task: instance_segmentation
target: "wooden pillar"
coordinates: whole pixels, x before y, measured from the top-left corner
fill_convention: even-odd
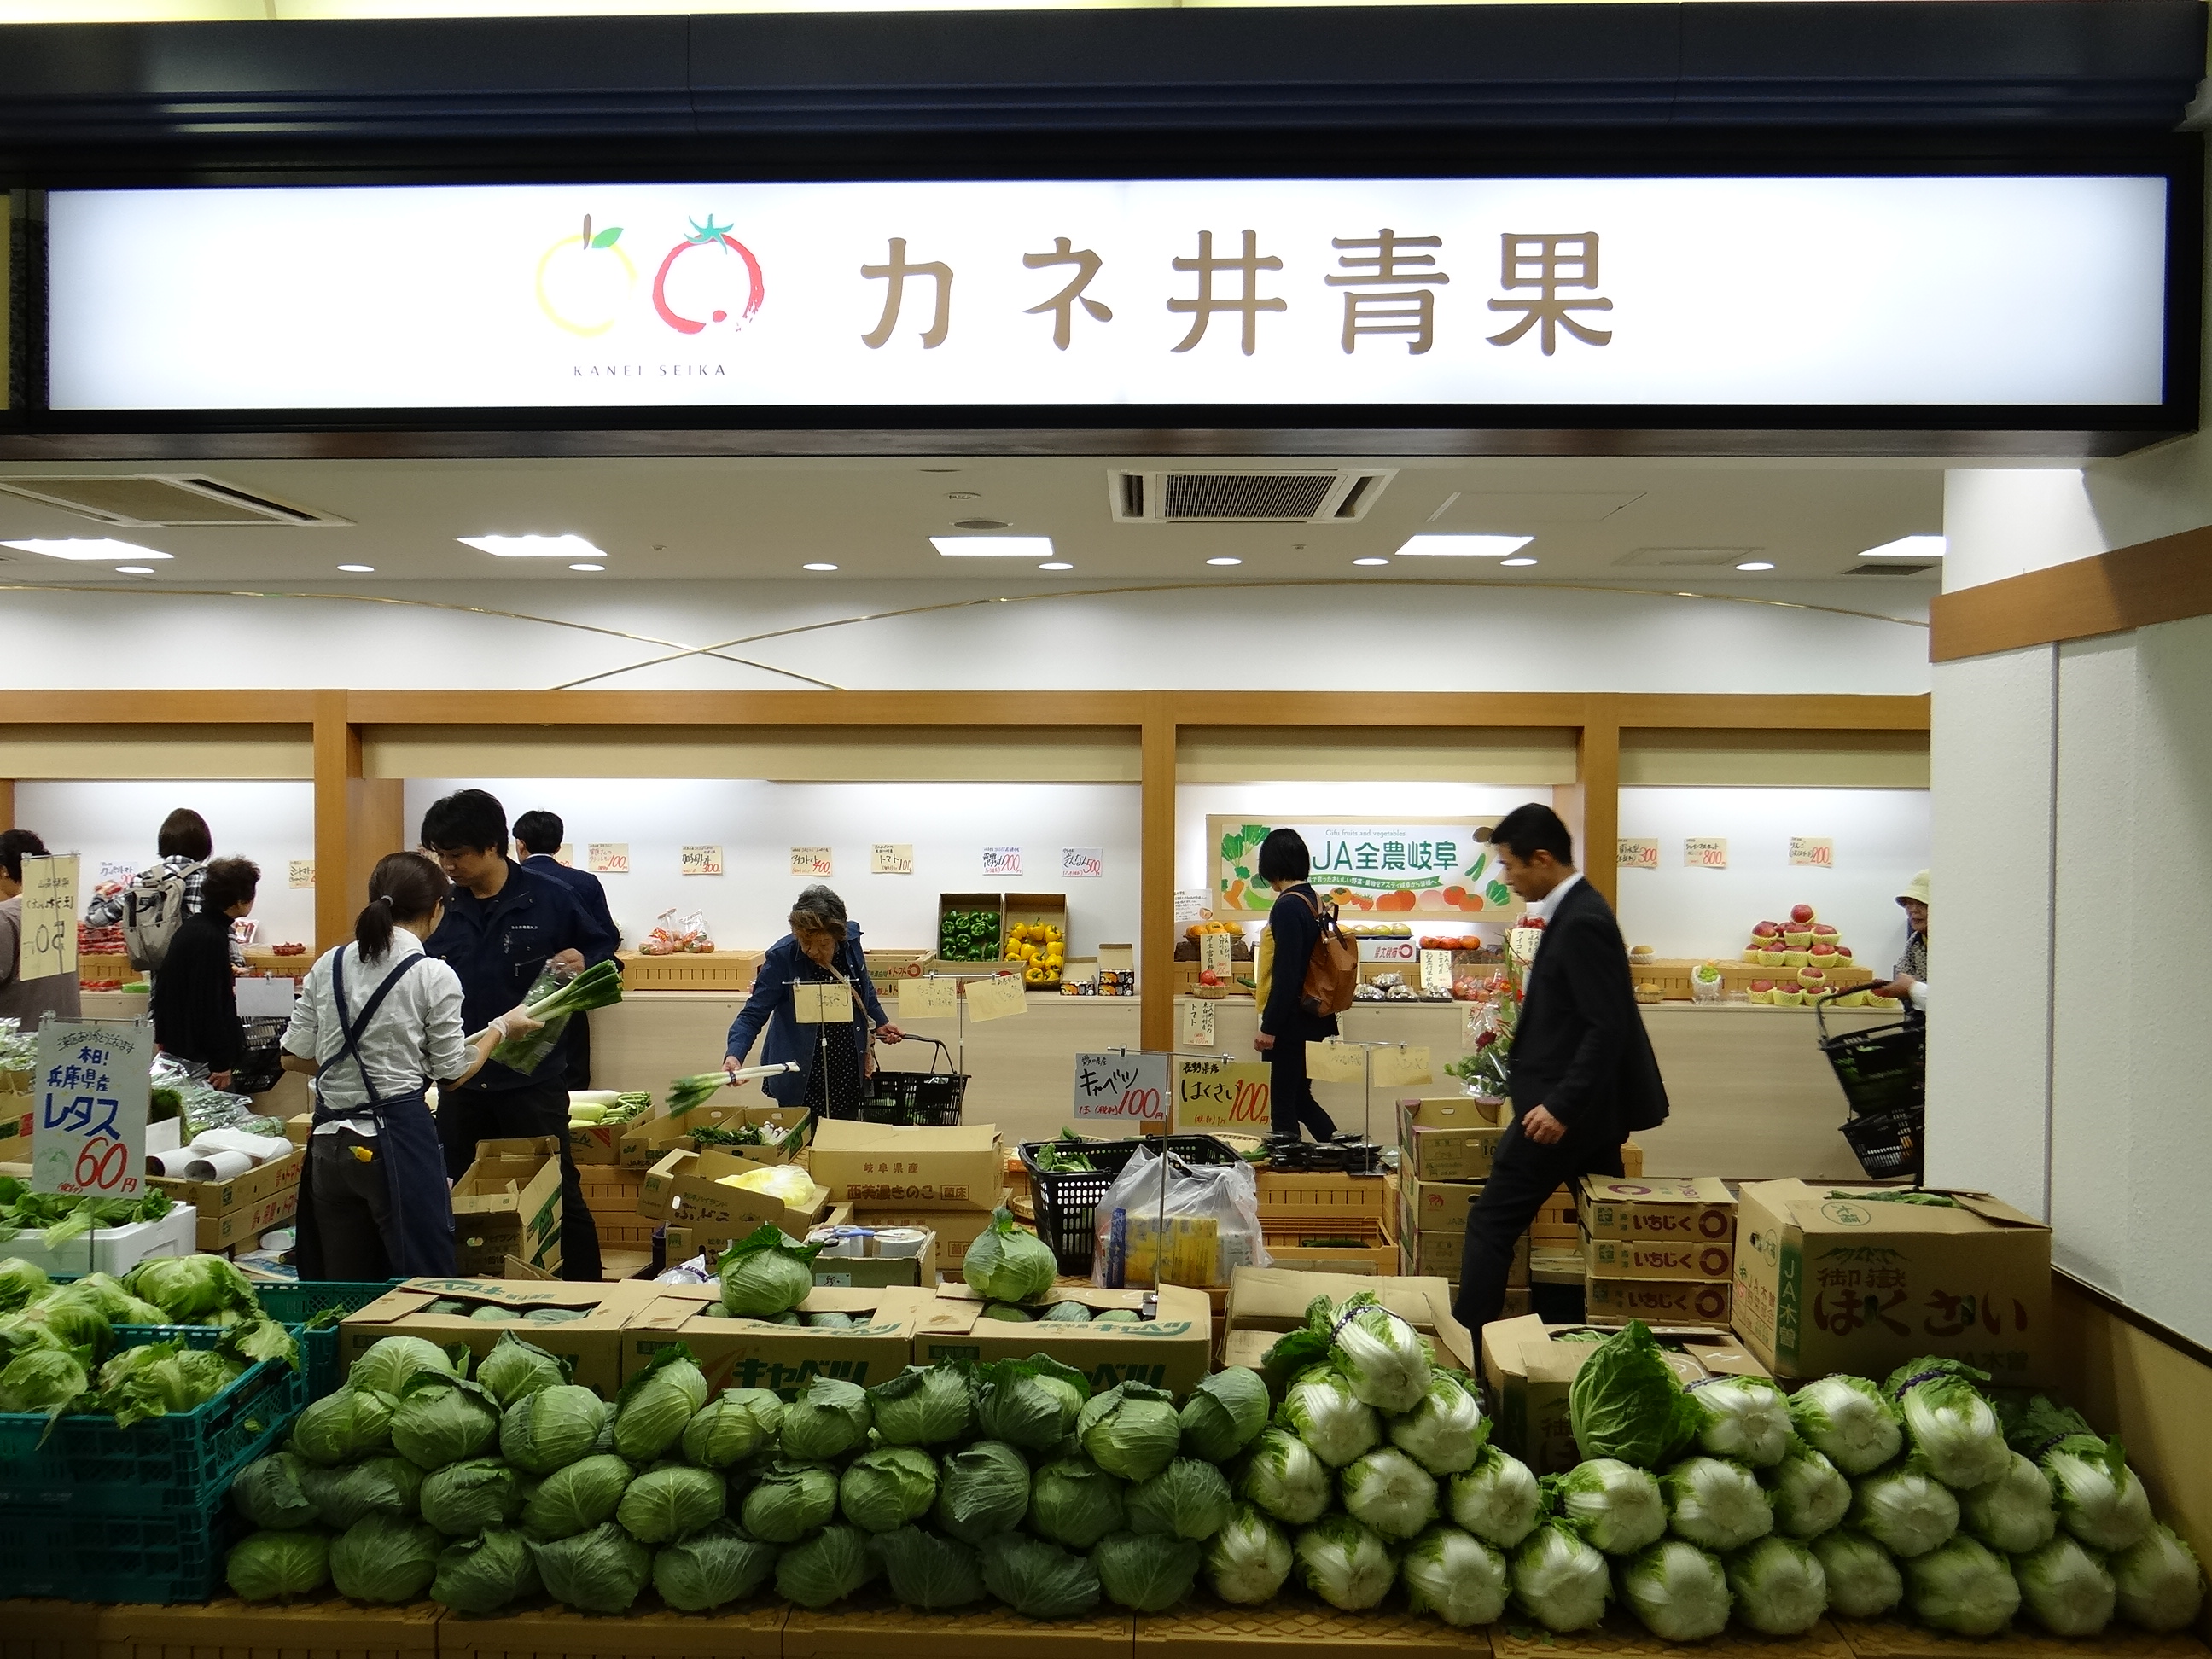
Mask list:
[[[15,781],[11,779],[0,779],[0,831],[15,828]]]
[[[1146,693],[1140,740],[1140,920],[1139,939],[1140,1046],[1148,1049],[1171,1049],[1175,1042],[1174,911],[1176,768],[1176,725],[1171,693]]]
[[[313,769],[317,949],[320,952],[350,938],[356,916],[366,897],[366,882],[378,860],[404,845],[402,817],[403,785],[400,781],[363,777],[360,730],[349,720],[347,692],[319,690],[313,696]]]
[[[1603,894],[1609,904],[1618,904],[1618,868],[1616,853],[1620,820],[1620,732],[1617,700],[1610,694],[1595,694],[1587,700],[1589,707],[1577,738],[1577,782],[1560,793],[1561,813],[1574,837],[1578,864],[1585,879]]]

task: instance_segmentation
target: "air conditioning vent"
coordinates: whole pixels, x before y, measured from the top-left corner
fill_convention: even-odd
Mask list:
[[[1908,576],[1923,574],[1937,568],[1934,562],[1883,562],[1862,563],[1840,573],[1847,576]]]
[[[1167,523],[1319,523],[1354,521],[1363,517],[1395,474],[1395,470],[1334,470],[1261,472],[1116,472],[1109,475],[1109,497],[1115,521]]]
[[[352,521],[200,475],[139,475],[55,477],[0,476],[0,491],[58,507],[105,524],[131,527],[221,527],[271,525],[307,526],[349,525]]]

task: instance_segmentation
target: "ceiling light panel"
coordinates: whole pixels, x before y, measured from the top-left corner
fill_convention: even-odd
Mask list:
[[[1049,537],[974,535],[967,536],[935,536],[929,538],[940,556],[949,557],[1019,557],[1049,559],[1054,555],[1054,543]]]
[[[529,535],[510,536],[492,534],[458,538],[463,544],[500,557],[518,558],[599,559],[606,556],[602,550],[582,537],[569,533],[556,536]]]
[[[26,539],[7,541],[0,545],[59,559],[83,562],[108,562],[118,560],[170,560],[173,555],[129,543],[111,539]]]
[[[1864,550],[1857,556],[1869,560],[1896,559],[1925,562],[1942,559],[1947,550],[1947,538],[1942,534],[1923,534],[1909,535]]]
[[[1443,534],[1426,533],[1413,536],[1396,550],[1399,556],[1463,557],[1506,558],[1530,543],[1534,538],[1525,534]]]

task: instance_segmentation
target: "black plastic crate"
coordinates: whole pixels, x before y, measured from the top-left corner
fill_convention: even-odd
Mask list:
[[[1873,1180],[1907,1176],[1917,1182],[1923,1173],[1924,1163],[1924,1113],[1917,1108],[1892,1112],[1865,1115],[1853,1118],[1839,1127],[1867,1176]]]
[[[1854,1116],[1876,1115],[1925,1107],[1925,1024],[1916,1018],[1854,1032],[1829,1035],[1825,1024],[1825,1010],[1832,995],[1815,1004],[1820,1046],[1833,1068]]]
[[[1095,1260],[1097,1208],[1116,1176],[1140,1148],[1158,1152],[1163,1142],[1158,1136],[1107,1142],[1042,1141],[1021,1143],[1018,1152],[1032,1188],[1037,1235],[1053,1249],[1062,1274],[1088,1277]],[[1188,1134],[1166,1138],[1167,1149],[1190,1164],[1227,1165],[1241,1161],[1236,1149],[1213,1135]],[[1039,1169],[1035,1155],[1047,1148],[1063,1152],[1079,1152],[1095,1167],[1086,1171],[1054,1171]]]

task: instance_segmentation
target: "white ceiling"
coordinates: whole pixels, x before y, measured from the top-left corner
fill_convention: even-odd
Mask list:
[[[1030,561],[940,557],[928,540],[972,518],[1003,521],[1011,533],[1051,536],[1069,580],[1478,578],[1662,588],[1753,586],[1836,578],[1867,548],[1942,527],[1942,462],[1420,459],[1345,463],[1399,469],[1360,521],[1320,526],[1126,525],[1111,518],[1109,474],[1166,466],[1156,459],[952,457],[939,460],[670,459],[283,461],[0,467],[7,475],[193,471],[353,520],[348,527],[131,530],[0,493],[0,539],[114,537],[173,555],[147,578],[0,548],[0,581],[184,585],[270,582],[357,586],[496,579],[575,584],[623,579],[817,580],[831,585],[892,580],[1039,580]],[[1382,568],[1354,568],[1355,556],[1390,556],[1409,536],[1426,530],[1530,533],[1534,567],[1502,572],[1492,559],[1397,559]],[[458,544],[458,537],[487,534],[580,534],[605,552],[604,576],[571,573],[561,561],[502,559]],[[1934,592],[1934,574],[1851,578],[1884,605]],[[1183,471],[1308,470],[1331,464],[1261,459],[1177,464]],[[1739,556],[1771,560],[1774,572],[1745,577],[1731,568]],[[1679,550],[1716,550],[1711,562],[1691,564]],[[807,562],[835,562],[837,572],[805,577]],[[340,574],[347,562],[374,565],[373,576]],[[1239,557],[1240,567],[1208,567],[1208,557]]]

